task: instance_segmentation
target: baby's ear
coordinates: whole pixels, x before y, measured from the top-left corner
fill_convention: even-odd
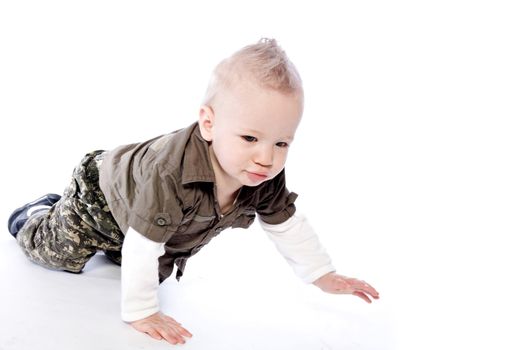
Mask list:
[[[206,141],[211,142],[212,140],[212,132],[214,121],[214,113],[212,109],[206,105],[200,106],[199,117],[199,126],[200,132],[202,136]]]

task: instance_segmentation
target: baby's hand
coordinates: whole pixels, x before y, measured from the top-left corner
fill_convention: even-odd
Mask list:
[[[369,303],[372,303],[368,295],[375,299],[379,299],[379,294],[372,286],[361,280],[340,275],[333,272],[324,275],[312,283],[325,292],[336,294],[351,294],[359,297]]]
[[[145,333],[158,340],[164,339],[170,343],[175,344],[180,343],[184,345],[185,341],[184,337],[192,337],[191,333],[181,326],[181,324],[174,319],[160,312],[158,312],[144,319],[136,321],[130,323],[136,330]]]

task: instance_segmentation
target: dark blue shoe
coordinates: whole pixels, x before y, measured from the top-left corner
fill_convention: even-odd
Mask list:
[[[16,209],[10,216],[8,220],[8,227],[9,231],[15,238],[20,229],[21,229],[28,219],[30,215],[28,217],[28,211],[32,208],[38,206],[46,206],[50,207],[61,199],[61,195],[49,193],[21,207]],[[30,213],[33,214],[39,211],[48,209],[42,208]]]

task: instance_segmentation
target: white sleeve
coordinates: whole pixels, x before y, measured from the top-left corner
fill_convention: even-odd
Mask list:
[[[274,243],[277,249],[293,269],[297,276],[307,283],[311,283],[327,273],[335,271],[330,258],[321,244],[315,232],[306,219],[306,218],[296,213],[283,223],[275,225],[268,224],[259,219],[261,226],[268,236]]]
[[[121,278],[121,315],[123,320],[127,322],[131,322],[145,318],[159,311],[158,290],[159,285],[158,258],[164,254],[164,243],[158,243],[151,240],[142,235],[131,228],[129,228],[125,236],[122,251]]]

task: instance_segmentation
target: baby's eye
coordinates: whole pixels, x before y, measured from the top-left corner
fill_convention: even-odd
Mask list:
[[[243,135],[245,136],[242,136],[243,139],[248,142],[254,142],[258,140],[255,137],[251,136]]]
[[[284,142],[280,142],[276,143],[276,146],[282,148],[286,148],[290,145],[288,143]]]

